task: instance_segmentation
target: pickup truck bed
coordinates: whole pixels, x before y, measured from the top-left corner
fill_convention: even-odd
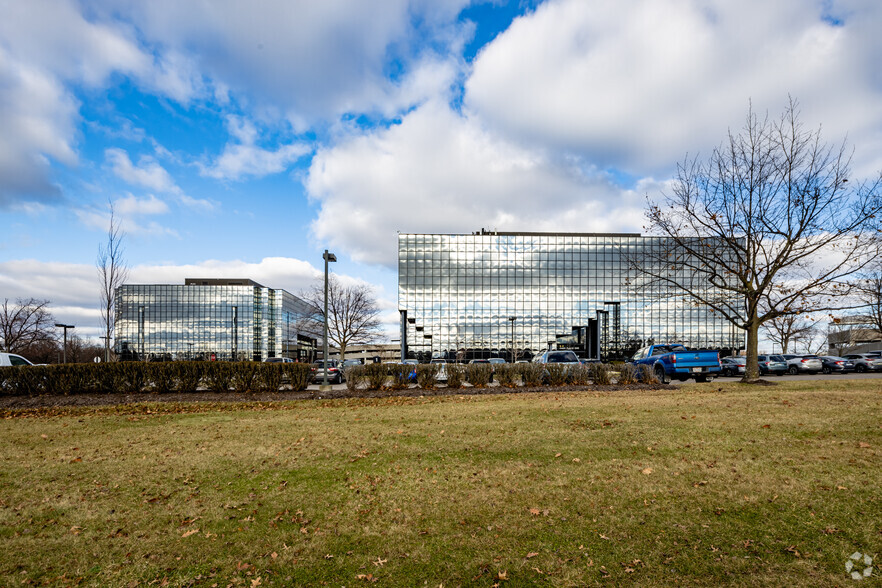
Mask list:
[[[673,379],[684,381],[692,377],[698,382],[709,382],[721,373],[721,369],[718,352],[709,350],[688,350],[681,344],[666,344],[664,345],[652,345],[639,350],[630,360],[634,365],[647,365],[651,367],[656,375],[662,383],[668,383]]]

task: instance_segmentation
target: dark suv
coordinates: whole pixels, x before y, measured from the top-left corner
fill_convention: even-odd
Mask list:
[[[313,363],[311,368],[312,372],[312,379],[314,383],[324,383],[325,368],[327,367],[327,379],[329,383],[338,384],[342,383],[345,379],[343,367],[339,360],[331,359],[326,362],[321,360]]]

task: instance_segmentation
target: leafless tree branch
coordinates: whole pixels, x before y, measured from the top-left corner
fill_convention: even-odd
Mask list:
[[[713,151],[706,162],[692,157],[679,166],[672,190],[660,203],[648,205],[649,230],[667,244],[647,263],[632,266],[647,282],[658,281],[678,288],[682,295],[710,308],[747,333],[747,380],[758,377],[756,366],[758,327],[776,318],[808,312],[841,309],[855,289],[854,276],[873,259],[874,244],[882,226],[882,175],[866,183],[849,178],[851,154],[845,143],[832,147],[822,141],[820,130],[806,131],[801,124],[796,100],[792,100],[779,120],[761,119],[750,108],[744,128]]]
[[[127,281],[128,271],[124,257],[123,240],[124,236],[120,221],[115,215],[112,201],[109,205],[110,211],[109,224],[106,243],[99,246],[99,250],[96,263],[100,284],[101,319],[105,332],[105,354],[109,357],[109,350],[114,332],[115,320],[116,290]]]
[[[352,345],[371,343],[377,340],[381,334],[380,311],[373,291],[369,286],[363,285],[345,286],[331,273],[328,284],[328,341],[340,350],[341,359],[345,359],[346,349]],[[314,312],[300,321],[298,329],[322,341],[323,331],[324,282],[322,277],[308,289],[300,293],[300,297],[314,308]]]
[[[29,299],[17,299],[12,305],[9,300],[5,298],[0,312],[0,349],[9,353],[22,353],[32,347],[42,343],[55,341],[55,334],[53,330],[55,321],[52,314],[48,309],[49,301],[31,298]]]

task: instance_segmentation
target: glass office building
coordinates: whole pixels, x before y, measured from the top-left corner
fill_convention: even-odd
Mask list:
[[[301,361],[310,361],[314,358],[315,340],[297,332],[298,320],[310,312],[310,305],[286,291],[270,289],[247,279],[186,279],[184,285],[124,285],[116,290],[115,340],[114,349],[122,360],[167,361],[180,360],[262,361],[270,357],[288,357]]]
[[[607,360],[628,357],[639,347],[656,342],[678,342],[694,348],[733,349],[743,348],[743,332],[672,286],[657,280],[649,280],[634,268],[634,259],[649,258],[664,244],[660,238],[628,234],[499,233],[482,231],[472,234],[399,234],[399,308],[401,315],[402,352],[410,357],[457,359],[496,357],[526,359],[551,347],[575,349],[581,356]],[[692,282],[691,287],[712,289],[711,285]],[[722,291],[710,294],[726,296]]]

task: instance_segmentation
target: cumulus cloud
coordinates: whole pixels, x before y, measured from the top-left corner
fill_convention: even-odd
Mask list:
[[[169,211],[168,204],[151,194],[143,198],[139,198],[131,194],[126,195],[113,201],[115,215],[119,221],[121,229],[126,233],[134,235],[145,235],[178,237],[177,232],[161,225],[155,220],[143,220],[143,217],[167,214]],[[84,226],[102,231],[106,231],[110,224],[110,214],[109,209],[97,209],[93,207],[76,209],[75,213],[80,221]]]
[[[261,148],[256,144],[258,140],[258,131],[253,123],[239,116],[227,116],[227,127],[235,142],[228,143],[223,152],[211,165],[202,167],[202,175],[223,180],[241,180],[244,176],[261,177],[283,171],[290,165],[311,150],[310,146],[300,143],[294,143],[281,146],[275,150]]]
[[[60,189],[52,183],[52,161],[73,165],[77,161],[76,128],[80,121],[75,93],[78,87],[100,88],[115,74],[126,76],[143,90],[185,104],[197,98],[229,105],[231,93],[259,110],[287,118],[303,131],[319,121],[332,121],[344,113],[376,112],[388,117],[404,110],[449,86],[458,68],[450,63],[447,49],[463,42],[453,23],[466,0],[438,3],[421,0],[390,0],[381,7],[356,0],[294,3],[280,0],[247,5],[236,2],[196,3],[160,0],[135,4],[124,0],[100,0],[85,7],[72,0],[2,1],[0,9],[0,129],[0,207],[8,207],[22,200],[48,202],[60,199]],[[253,143],[231,143],[207,173],[212,177],[231,179],[272,173],[309,150],[293,144],[274,151],[257,148]],[[152,163],[139,162],[138,166],[118,170],[158,191],[165,180]],[[389,63],[395,63],[396,72],[390,76]]]
[[[105,158],[116,176],[131,184],[148,188],[159,192],[180,194],[181,190],[175,183],[167,171],[154,159],[148,156],[142,156],[138,165],[133,164],[127,152],[118,148],[112,148],[105,151]]]
[[[547,152],[525,148],[506,141],[485,130],[477,120],[457,114],[444,104],[431,102],[409,114],[400,125],[354,138],[316,153],[306,181],[308,193],[322,205],[312,228],[317,237],[349,253],[355,260],[394,266],[397,258],[396,232],[469,232],[482,228],[504,231],[639,231],[642,221],[643,192],[625,191],[615,186],[605,174],[572,158],[556,158]]]
[[[882,7],[877,1],[806,3],[799,0],[728,2],[684,2],[677,0],[604,0],[588,3],[577,0],[561,0],[544,3],[533,12],[520,18],[480,52],[465,87],[465,105],[495,130],[517,140],[578,153],[603,166],[615,166],[640,175],[668,168],[688,152],[705,151],[722,140],[728,127],[741,128],[750,99],[759,111],[781,112],[789,94],[800,100],[808,124],[824,123],[826,130],[841,138],[848,131],[860,150],[866,143],[878,168],[882,163],[878,137],[882,116],[882,87],[875,57],[882,51],[878,29]],[[823,11],[832,7],[841,10],[836,15]]]
[[[317,119],[332,119],[344,112],[386,111],[401,107],[403,102],[423,99],[413,94],[415,87],[434,92],[436,86],[426,78],[428,60],[424,47],[450,47],[462,42],[453,23],[467,0],[447,2],[388,0],[379,5],[355,0],[335,0],[312,2],[267,1],[248,5],[237,2],[198,3],[163,0],[135,3],[107,0],[102,9],[104,14],[122,13],[137,24],[142,35],[156,46],[183,55],[192,55],[198,67],[214,84],[219,97],[231,91],[244,93],[254,98],[257,103],[283,109],[293,122],[306,126]],[[391,59],[401,68],[393,80],[386,74]]]
[[[78,107],[77,102],[54,77],[16,63],[0,45],[0,127],[4,130],[0,135],[0,209],[12,206],[25,195],[25,200],[48,203],[61,199],[60,189],[50,180],[50,158],[72,165],[78,161],[72,145],[75,129],[72,119]]]
[[[118,22],[109,23],[87,20],[76,3],[69,1],[34,0],[27,2],[4,2],[0,5],[0,106],[0,208],[22,201],[52,202],[61,199],[60,189],[52,182],[51,166],[54,160],[69,166],[77,164],[76,144],[79,102],[74,95],[73,86],[97,87],[104,83],[113,72],[128,75],[153,90],[182,101],[193,94],[193,83],[182,82],[173,71],[183,71],[168,64],[171,56],[157,60],[140,47],[131,28]]]

